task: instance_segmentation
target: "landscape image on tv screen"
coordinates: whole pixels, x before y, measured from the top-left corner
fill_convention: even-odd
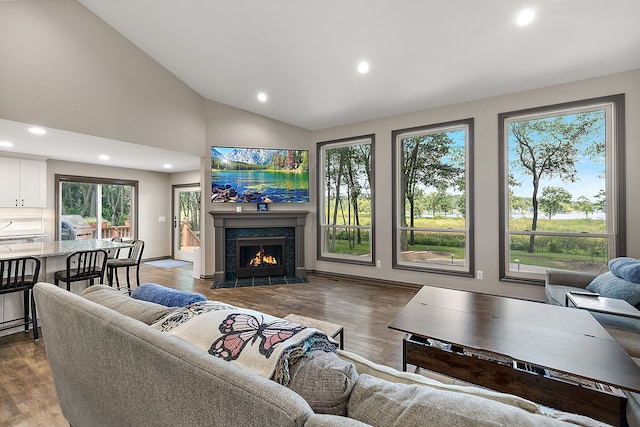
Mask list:
[[[212,202],[246,203],[299,202],[309,202],[309,150],[279,149],[268,149],[213,146],[211,150],[211,167],[212,189],[211,198]]]

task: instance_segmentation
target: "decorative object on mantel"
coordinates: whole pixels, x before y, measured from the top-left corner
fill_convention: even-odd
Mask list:
[[[297,284],[310,283],[306,277],[286,276],[266,276],[264,277],[254,277],[244,278],[213,282],[211,289],[235,288],[257,286],[264,286],[282,284]]]
[[[257,203],[257,211],[260,212],[267,212],[268,210],[268,204],[266,203]]]

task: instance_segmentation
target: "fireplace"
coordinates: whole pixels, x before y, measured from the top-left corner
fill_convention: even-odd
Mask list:
[[[284,237],[286,241],[282,256],[283,261],[284,275],[302,277],[306,276],[305,259],[305,219],[309,212],[305,210],[273,210],[265,212],[233,211],[210,211],[215,231],[214,252],[215,256],[214,263],[215,270],[214,281],[234,280],[237,276],[237,239],[254,239],[260,241],[275,237]]]
[[[236,238],[236,274],[237,278],[268,276],[280,276],[285,275],[285,263],[286,257],[285,255],[286,237],[264,237],[262,238]]]

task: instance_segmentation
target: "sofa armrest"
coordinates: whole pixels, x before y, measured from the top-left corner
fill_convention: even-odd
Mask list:
[[[560,285],[579,288],[586,288],[593,279],[597,277],[597,274],[563,270],[549,269],[546,274],[546,285]]]

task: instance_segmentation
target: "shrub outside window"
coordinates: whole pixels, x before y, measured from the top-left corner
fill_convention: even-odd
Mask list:
[[[399,268],[469,276],[473,275],[473,221],[472,214],[473,200],[470,179],[472,175],[473,119],[456,121],[396,131],[392,131],[394,179],[394,250],[393,268]]]
[[[546,270],[550,268],[597,273],[606,272],[608,260],[625,253],[624,231],[625,223],[624,212],[623,113],[624,95],[613,96],[500,114],[501,192],[501,278],[539,283],[543,281]]]
[[[372,265],[374,258],[374,205],[373,184],[374,170],[373,165],[374,143],[374,134],[338,140],[318,143],[317,147],[319,163],[318,180],[320,186],[318,208],[318,259]]]

